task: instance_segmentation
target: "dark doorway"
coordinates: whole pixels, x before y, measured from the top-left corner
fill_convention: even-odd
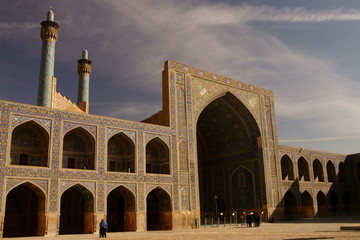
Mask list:
[[[297,204],[295,196],[291,191],[287,191],[284,197],[285,215],[285,220],[293,220],[298,218],[298,211]]]
[[[147,206],[147,230],[172,230],[172,213],[171,200],[169,195],[162,189],[158,187],[151,191],[148,195],[146,200]]]
[[[330,195],[331,212],[332,215],[336,215],[337,213],[340,209],[338,194],[334,191],[332,191]]]
[[[129,190],[122,186],[120,186],[109,193],[107,200],[107,221],[109,225],[109,232],[136,231],[136,221],[135,202],[135,198],[133,194]]]
[[[231,93],[226,93],[225,95],[216,99],[206,106],[199,116],[197,123],[197,151],[199,178],[200,206],[202,218],[202,223],[204,223],[205,216],[215,216],[216,208],[219,212],[219,206],[215,206],[214,196],[221,196],[224,201],[224,212],[243,211],[259,209],[266,203],[265,194],[262,190],[264,178],[262,153],[261,144],[261,135],[256,121],[251,113],[243,103]]]
[[[60,222],[59,234],[77,234],[94,233],[94,202],[92,193],[81,185],[77,184],[64,192],[61,197]]]
[[[39,188],[34,185],[30,183],[24,183],[11,190],[7,195],[6,202],[6,206],[4,224],[3,237],[17,237],[40,236],[44,236],[45,232],[45,195]]]
[[[350,211],[351,209],[351,202],[349,193],[346,191],[343,192],[343,198],[342,196],[343,202],[343,211],[346,212]]]
[[[309,192],[305,190],[301,196],[301,209],[302,217],[305,218],[310,218],[314,217],[314,213],[313,200]]]
[[[319,191],[317,195],[318,214],[316,214],[320,217],[327,216],[328,209],[327,204],[326,198],[325,194],[321,191]]]

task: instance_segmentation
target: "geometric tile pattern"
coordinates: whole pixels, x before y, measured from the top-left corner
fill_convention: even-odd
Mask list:
[[[13,115],[12,118],[12,128],[14,128],[18,125],[26,121],[28,121],[32,120],[36,122],[46,129],[48,133],[49,134],[51,130],[51,121],[50,119],[36,118],[27,116],[19,115]]]
[[[6,194],[15,187],[26,182],[32,183],[33,184],[38,187],[44,192],[45,196],[47,195],[48,187],[48,182],[47,180],[33,179],[16,179],[10,178],[5,182],[7,182],[6,187]]]

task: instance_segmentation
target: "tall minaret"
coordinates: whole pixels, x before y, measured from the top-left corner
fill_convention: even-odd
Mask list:
[[[52,85],[54,73],[55,46],[56,42],[58,38],[58,30],[59,26],[58,23],[54,22],[54,15],[53,11],[49,10],[47,16],[47,20],[41,22],[41,31],[40,36],[42,40],[42,48],[41,59],[40,72],[38,93],[37,104],[38,106],[51,107],[52,97]]]
[[[91,65],[92,61],[88,59],[88,51],[84,50],[82,54],[82,59],[78,59],[78,73],[79,77],[78,86],[78,107],[87,114],[89,111],[89,79],[91,72]]]

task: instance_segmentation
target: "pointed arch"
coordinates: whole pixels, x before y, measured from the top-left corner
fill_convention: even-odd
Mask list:
[[[80,169],[95,170],[95,141],[92,135],[88,131],[81,127],[76,128],[67,132],[64,137],[63,142],[63,158],[62,167],[65,168]]]
[[[284,198],[285,217],[285,219],[290,220],[297,219],[298,217],[298,207],[295,195],[294,194],[291,190],[289,190],[285,193]]]
[[[298,170],[299,180],[302,181],[300,180],[306,181],[310,181],[310,179],[309,168],[308,163],[304,157],[300,157],[298,160]]]
[[[108,141],[107,162],[107,170],[115,172],[124,172],[135,173],[135,146],[132,140],[124,133],[121,132],[111,137]]]
[[[45,205],[46,201],[46,197],[42,189],[29,182],[25,182],[13,188],[7,195],[6,200],[6,204],[3,235],[5,237],[16,237],[39,236],[45,236],[45,212],[46,210]]]
[[[180,192],[181,202],[181,210],[186,211],[190,211],[190,205],[189,192],[187,188],[182,188]]]
[[[328,210],[327,202],[325,194],[321,191],[320,190],[317,194],[316,198],[317,202],[318,209],[318,213],[317,215],[321,217],[323,216],[327,216]]]
[[[231,177],[231,186],[232,190],[233,208],[235,209],[246,208],[251,209],[256,208],[255,184],[253,183],[255,182],[254,173],[250,169],[243,166],[240,166],[232,172]]]
[[[170,173],[169,154],[169,149],[167,145],[158,137],[155,137],[146,144],[146,173],[171,174]]]
[[[302,217],[306,218],[310,218],[314,217],[314,212],[313,201],[312,197],[308,191],[304,191],[301,196],[301,209]]]
[[[200,104],[202,105],[198,108],[199,110],[194,117],[195,121],[198,122],[200,117],[200,116],[206,108],[214,102],[215,102],[219,99],[221,99],[232,98],[233,103],[240,103],[242,110],[243,111],[256,122],[256,125],[258,125],[258,118],[257,120],[254,114],[251,110],[252,108],[250,103],[245,101],[244,100],[239,98],[236,93],[232,91],[227,89],[227,90],[222,91],[215,94],[210,98]]]
[[[222,92],[205,105],[197,119],[196,129],[197,155],[197,161],[199,181],[200,203],[201,214],[209,213],[214,211],[214,201],[209,201],[209,199],[214,199],[214,194],[223,196],[225,203],[226,210],[230,210],[233,206],[237,206],[241,209],[246,209],[250,205],[255,206],[254,202],[260,206],[266,202],[266,195],[262,188],[264,173],[263,168],[259,167],[263,165],[263,157],[260,128],[255,118],[245,104],[230,92]],[[239,176],[240,172],[234,176],[228,173],[248,164],[253,164],[251,171],[254,175],[254,178],[246,179],[246,183],[251,183],[251,188],[250,196],[254,194],[255,198],[251,196],[251,203],[244,201],[240,198],[233,197],[240,192],[239,187],[239,179],[243,180],[244,178]],[[242,176],[249,174],[243,168]],[[237,187],[232,186],[232,181],[235,181]],[[223,169],[232,169],[225,173]],[[246,185],[241,185],[242,189]]]
[[[110,227],[109,230],[111,232],[136,231],[136,203],[134,194],[130,190],[123,186],[119,186],[110,192],[107,197],[107,221]]]
[[[34,121],[30,120],[19,125],[13,129],[11,137],[10,164],[15,165],[35,166],[46,167],[48,166],[49,139],[49,135],[47,131],[41,125]]]
[[[281,158],[281,166],[282,176],[282,180],[294,180],[294,170],[292,161],[290,157],[286,154]]]
[[[179,164],[180,170],[184,171],[188,171],[189,166],[188,159],[188,149],[187,145],[184,141],[180,141],[178,145],[179,153]]]
[[[165,190],[160,187],[157,187],[150,192],[147,196],[146,200],[147,210],[147,230],[172,230],[172,207],[171,198],[169,194]]]
[[[323,167],[320,161],[316,158],[313,162],[313,166],[314,180],[320,182],[324,182],[324,178]]]
[[[10,186],[7,186],[6,190],[6,194],[7,194],[12,190],[17,187],[24,184],[24,185],[29,186],[34,186],[30,188],[37,191],[41,191],[42,192],[37,194],[42,195],[44,195],[46,199],[47,196],[46,191],[43,187],[36,183],[31,180],[22,180],[24,181],[19,181],[19,182],[13,185],[9,188],[8,187]],[[9,184],[9,180],[8,178],[8,182]]]
[[[335,167],[333,163],[331,163],[333,162],[329,160],[326,165],[327,172],[328,178],[328,182],[336,182],[336,176]]]
[[[60,221],[59,234],[78,234],[93,233],[94,229],[94,197],[92,193],[86,188],[80,184],[76,184],[66,190],[61,196],[60,209]]]

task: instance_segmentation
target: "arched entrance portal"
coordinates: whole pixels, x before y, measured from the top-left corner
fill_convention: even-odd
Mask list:
[[[169,195],[165,191],[159,187],[157,187],[149,193],[146,200],[147,208],[147,230],[172,230],[172,216],[171,199]]]
[[[136,231],[136,223],[135,202],[135,198],[133,194],[129,190],[122,186],[120,186],[109,193],[107,200],[107,221],[110,227],[109,230],[111,232],[134,231]]]
[[[94,233],[94,201],[92,193],[84,187],[78,184],[64,191],[61,197],[60,220],[60,225],[59,234],[75,234]]]
[[[326,216],[327,216],[328,209],[327,207],[327,203],[325,194],[321,191],[319,191],[317,195],[318,214],[319,217]]]
[[[308,191],[304,191],[301,196],[301,213],[303,218],[310,218],[314,217],[314,213],[313,200],[309,192]]]
[[[3,237],[17,237],[40,236],[44,236],[45,232],[45,196],[43,192],[39,188],[34,185],[30,183],[24,183],[11,190],[8,194],[6,200],[6,206],[4,224]]]
[[[298,209],[296,200],[295,196],[291,190],[287,191],[284,197],[285,216],[285,219],[288,220],[293,220],[298,218]]]
[[[264,178],[262,152],[260,141],[260,131],[255,119],[243,103],[230,93],[228,93],[223,96],[218,98],[209,104],[202,112],[199,116],[197,124],[197,146],[199,177],[200,207],[202,216],[203,223],[206,216],[214,216],[214,214],[219,208],[215,196],[221,196],[224,201],[225,211],[230,212],[237,211],[241,212],[249,210],[260,210],[266,202],[265,194],[262,190]]]

